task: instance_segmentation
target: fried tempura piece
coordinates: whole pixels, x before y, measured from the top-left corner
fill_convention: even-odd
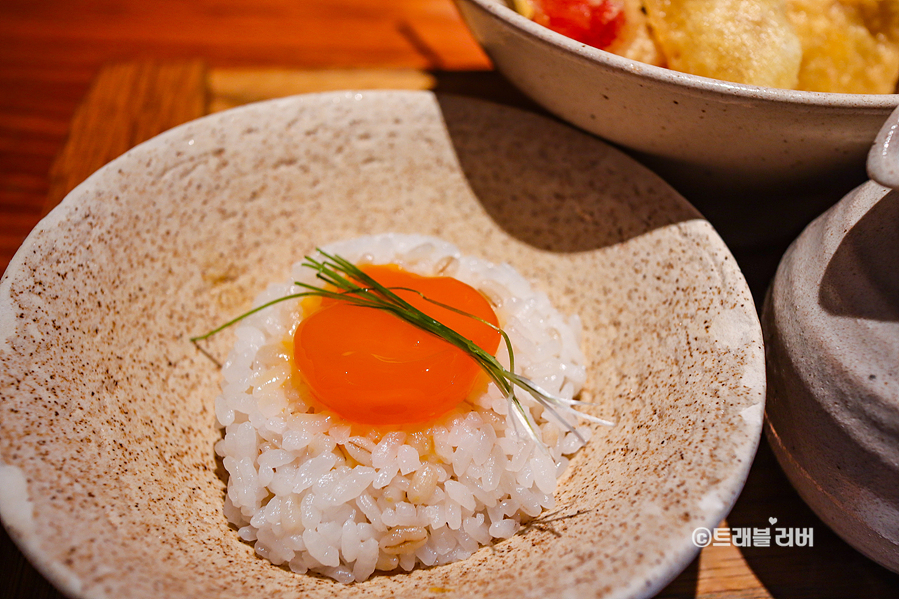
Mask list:
[[[854,93],[893,93],[899,78],[899,0],[787,0],[789,17],[801,39],[803,54],[797,90]]]
[[[667,62],[656,40],[651,34],[646,16],[643,10],[643,0],[624,0],[625,18],[625,26],[620,33],[618,38],[607,50],[611,52],[638,61],[659,66],[666,66]]]
[[[669,68],[688,73],[735,82],[791,89],[797,85],[801,56],[800,40],[787,16],[784,0],[643,0],[650,26],[653,30],[667,60]]]

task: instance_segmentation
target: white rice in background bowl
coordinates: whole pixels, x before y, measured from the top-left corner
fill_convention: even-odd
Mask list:
[[[225,514],[260,556],[299,573],[315,572],[345,583],[367,580],[374,572],[443,564],[469,557],[482,546],[514,535],[526,521],[553,507],[556,482],[583,441],[519,389],[515,394],[531,412],[547,452],[515,425],[506,399],[492,382],[483,395],[463,403],[435,421],[416,426],[368,428],[368,434],[356,435],[350,422],[306,404],[295,386],[291,338],[302,315],[298,299],[270,307],[236,324],[236,343],[222,369],[222,392],[215,402],[216,417],[225,434],[215,448],[229,474]],[[460,253],[455,246],[430,236],[388,234],[335,243],[322,249],[357,264],[394,264],[423,276],[450,275],[482,292],[490,301],[513,346],[516,370],[550,393],[565,398],[575,398],[586,380],[585,360],[580,348],[580,320],[576,315],[566,318],[553,308],[545,294],[536,290],[508,264],[496,265]],[[294,280],[317,284],[314,271],[297,263],[288,282],[271,286],[256,299],[256,305],[297,292]],[[508,355],[502,343],[497,358],[508,369]],[[590,430],[572,419],[570,423],[586,439]]]

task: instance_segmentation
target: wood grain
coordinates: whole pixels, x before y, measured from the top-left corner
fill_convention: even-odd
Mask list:
[[[101,70],[74,116],[66,142],[50,170],[50,185],[41,213],[46,214],[73,189],[97,169],[136,145],[166,130],[203,115],[254,102],[297,94],[343,90],[429,90],[467,95],[533,110],[541,110],[493,72],[431,72],[414,69],[334,69],[234,68],[209,69],[203,61],[150,62],[139,61],[108,65]]]
[[[206,67],[202,61],[170,63],[141,62],[112,65],[102,70],[73,118],[68,140],[50,171],[50,186],[43,210],[45,214],[59,203],[70,191],[103,165],[140,143],[168,129],[204,115],[206,111]]]
[[[73,115],[101,70],[109,64],[140,61],[184,62],[201,59],[213,69],[252,68],[307,70],[357,68],[437,71],[488,70],[491,63],[469,33],[450,0],[166,0],[142,3],[136,0],[3,0],[0,4],[0,268],[2,272],[28,232],[39,221],[50,186],[49,171],[66,138]]]
[[[245,69],[216,69],[211,71],[208,78],[209,102],[209,112],[216,112],[252,102],[298,94],[344,90],[394,89],[403,90],[426,90],[435,88],[436,79],[433,74],[417,69],[323,69],[307,70],[285,69]]]

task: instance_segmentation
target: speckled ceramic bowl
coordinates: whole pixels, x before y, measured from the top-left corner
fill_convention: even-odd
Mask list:
[[[644,597],[652,594],[680,572],[696,554],[691,532],[718,524],[740,492],[760,436],[765,380],[760,328],[745,281],[721,239],[686,202],[646,169],[596,139],[540,117],[487,104],[420,93],[374,92],[301,96],[244,107],[189,123],[137,147],[90,177],[37,227],[14,258],[0,286],[0,515],[14,540],[48,578],[72,596],[169,598],[322,597]],[[217,367],[187,340],[243,310],[267,282],[284,280],[291,264],[318,244],[384,230],[438,235],[481,259],[509,262],[549,295],[564,312],[578,312],[585,323],[589,399],[618,424],[599,431],[571,463],[557,493],[557,507],[509,540],[482,549],[466,562],[379,577],[351,586],[274,567],[241,541],[223,516],[224,480],[215,460],[213,404],[220,383]],[[234,337],[226,331],[208,347],[212,356],[223,356]]]
[[[899,95],[857,95],[790,91],[731,83],[677,72],[627,59],[585,45],[534,23],[506,6],[504,0],[455,0],[464,19],[499,71],[541,106],[574,125],[649,156],[653,166],[669,180],[692,187],[713,185],[726,188],[754,186],[762,189],[792,183],[807,183],[864,171],[864,159],[879,128],[899,101]]]

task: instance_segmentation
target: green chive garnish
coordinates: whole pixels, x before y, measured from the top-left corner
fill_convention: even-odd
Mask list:
[[[403,288],[389,288],[382,285],[359,268],[340,256],[329,254],[318,248],[316,250],[325,258],[321,261],[306,256],[302,265],[316,271],[316,277],[325,283],[325,288],[299,282],[294,283],[303,290],[265,303],[202,335],[189,339],[194,343],[208,338],[252,315],[280,302],[313,296],[349,302],[358,306],[388,311],[415,326],[434,334],[464,351],[474,359],[501,391],[509,403],[516,420],[524,425],[526,431],[541,448],[546,449],[537,434],[535,424],[529,412],[514,394],[516,385],[529,394],[582,442],[587,442],[574,427],[557,412],[562,411],[575,414],[579,417],[607,426],[613,426],[612,422],[573,410],[574,405],[590,405],[575,399],[567,399],[550,394],[525,377],[515,374],[513,348],[508,335],[500,328],[475,316],[431,299],[416,291]],[[402,289],[419,293],[424,300],[477,320],[497,330],[504,340],[509,356],[510,365],[508,370],[493,356],[483,350],[475,343],[416,308],[394,293],[393,289]]]

